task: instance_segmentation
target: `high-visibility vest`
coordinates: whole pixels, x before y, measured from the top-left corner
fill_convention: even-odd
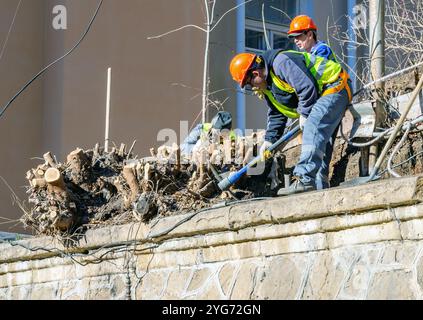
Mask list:
[[[304,52],[290,51],[283,51],[297,54],[301,54],[305,57],[306,66],[316,81],[318,86],[318,91],[321,97],[322,96],[339,92],[346,87],[349,96],[350,102],[352,98],[351,91],[347,83],[348,75],[342,68],[340,64],[330,60]],[[266,89],[263,92],[268,98],[277,110],[289,118],[298,118],[299,116],[296,109],[290,108],[278,102],[271,91]],[[290,94],[296,94],[295,89],[286,82],[281,79],[270,69],[270,74],[272,81],[276,86],[280,90]],[[336,82],[340,77],[342,80],[340,84],[336,86],[323,91],[324,86]]]
[[[263,90],[263,92],[268,98],[274,107],[280,112],[289,118],[295,118],[293,119],[299,118],[299,114],[297,113],[296,109],[290,108],[286,106],[278,101],[276,99],[273,94],[270,90],[266,89],[267,90]],[[293,88],[287,83],[282,80],[274,74],[273,70],[270,70],[270,75],[272,79],[272,81],[276,86],[279,90],[292,94],[295,93],[295,89]]]

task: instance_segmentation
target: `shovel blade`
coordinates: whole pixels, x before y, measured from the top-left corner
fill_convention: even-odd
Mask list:
[[[370,177],[368,176],[364,177],[361,177],[355,178],[351,180],[340,183],[340,186],[345,187],[351,187],[359,185],[364,184],[370,181]]]
[[[340,183],[340,186],[345,187],[351,187],[364,184],[366,183],[380,179],[381,176],[377,175],[373,175],[368,176],[355,178],[351,180]]]

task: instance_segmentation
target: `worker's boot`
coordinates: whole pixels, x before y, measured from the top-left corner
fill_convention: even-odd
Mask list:
[[[301,180],[297,179],[288,187],[279,189],[277,193],[278,196],[285,196],[293,194],[305,192],[314,190],[317,188],[313,185],[309,184],[304,184]]]

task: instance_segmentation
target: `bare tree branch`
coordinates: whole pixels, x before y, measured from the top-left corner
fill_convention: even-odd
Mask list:
[[[271,8],[282,13],[284,15],[290,20],[292,20],[292,18],[284,11],[278,8],[271,6],[269,7]]]
[[[227,14],[241,6],[245,5],[250,2],[254,0],[248,0],[246,1],[245,2],[230,9],[223,14],[218,21],[214,24],[213,28],[211,28],[210,32],[212,32],[217,26],[221,21]]]
[[[393,73],[397,71],[416,64],[422,60],[423,54],[423,2],[412,0],[391,0],[386,2],[385,17],[385,56],[387,73]],[[367,50],[370,46],[369,31],[365,25],[357,25],[357,16],[353,17],[347,16],[349,22],[353,27],[354,32],[350,34],[341,31],[340,26],[335,24],[332,28],[332,34],[334,39],[340,44],[343,51],[340,56],[338,55],[339,60],[345,63],[344,59],[348,58],[347,50],[351,48],[360,49],[360,54],[356,58],[356,65],[349,68],[351,72],[355,72],[350,68],[356,69],[356,74],[357,78],[363,85],[368,82],[376,79],[371,79],[371,73],[369,72],[372,53]],[[364,0],[361,6],[361,12],[367,12],[369,4],[369,0]],[[360,66],[357,71],[356,66]]]
[[[153,39],[157,39],[165,36],[178,31],[188,28],[195,28],[200,30],[204,32],[207,32],[207,30],[196,25],[189,24],[191,25],[186,25],[178,28],[156,36],[151,36],[146,38],[149,40]]]
[[[267,34],[266,26],[265,21],[264,6],[264,2],[262,5],[262,18],[263,30],[266,44],[267,48],[267,50],[269,50],[273,48],[270,45],[269,40]]]

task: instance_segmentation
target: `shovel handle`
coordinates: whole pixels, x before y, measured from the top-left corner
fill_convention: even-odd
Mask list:
[[[262,160],[260,155],[253,159],[246,165],[238,171],[233,173],[226,178],[219,182],[218,186],[220,190],[224,191],[228,189],[232,185],[240,179],[251,167],[255,165]],[[283,136],[268,148],[267,150],[271,152],[275,150],[282,144],[290,140],[296,136],[300,131],[299,125],[293,128],[293,129]]]

